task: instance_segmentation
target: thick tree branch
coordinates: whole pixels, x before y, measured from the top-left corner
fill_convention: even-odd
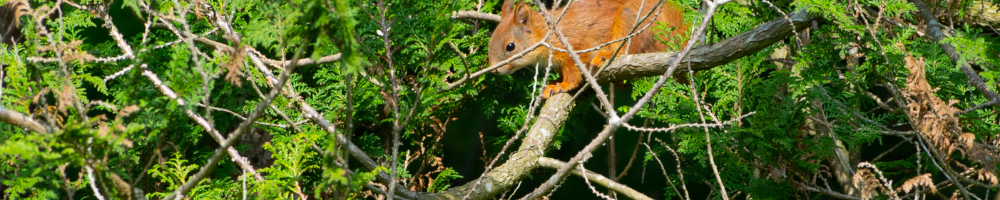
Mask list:
[[[459,199],[469,194],[468,199],[489,199],[514,186],[539,166],[538,160],[546,152],[557,132],[564,123],[569,113],[575,105],[571,96],[565,92],[549,98],[542,108],[539,116],[525,137],[517,151],[512,154],[507,162],[493,169],[490,173],[480,178],[482,182],[473,189],[474,181],[468,184],[451,188],[443,192],[430,194],[420,197],[420,199]]]
[[[0,108],[0,121],[8,124],[23,128],[33,132],[44,133],[51,133],[56,131],[54,128],[44,125],[41,123],[34,120],[30,117],[28,115],[1,107]]]
[[[780,17],[758,26],[744,33],[714,44],[698,46],[692,49],[689,54],[680,64],[685,67],[678,68],[681,72],[686,71],[686,66],[690,65],[691,69],[696,71],[705,70],[728,63],[739,58],[758,52],[776,42],[787,38],[793,35],[793,27],[798,30],[806,28],[816,17],[808,15],[803,9],[791,14],[788,19]],[[622,56],[616,59],[597,78],[599,82],[608,82],[619,81],[642,77],[662,75],[667,69],[668,65],[675,59],[679,52],[668,52],[666,53],[655,53],[637,54]]]
[[[627,186],[614,181],[597,173],[587,170],[586,175],[576,170],[572,171],[572,173],[577,176],[585,176],[593,182],[610,189],[614,191],[625,195],[633,199],[653,199],[641,193]],[[567,163],[562,161],[551,158],[545,157],[541,157],[538,161],[539,165],[546,168],[553,169],[558,169],[564,167]]]

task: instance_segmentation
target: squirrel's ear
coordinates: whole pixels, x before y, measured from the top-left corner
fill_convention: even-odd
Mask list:
[[[506,0],[503,5],[501,9],[501,14],[505,13],[512,12],[512,11],[514,7],[514,2],[517,0]]]
[[[522,24],[526,24],[529,20],[530,16],[529,11],[530,13],[531,9],[527,4],[526,4],[521,3],[517,4],[514,10],[515,10],[516,14],[516,21]]]

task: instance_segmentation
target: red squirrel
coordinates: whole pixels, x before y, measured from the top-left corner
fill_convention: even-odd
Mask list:
[[[627,36],[637,20],[646,15],[657,4],[659,0],[578,0],[569,4],[565,14],[557,25],[575,51],[592,48]],[[515,0],[506,0],[501,11],[501,21],[491,37],[488,55],[490,66],[503,61],[525,50],[542,39],[549,30],[541,13],[525,3],[514,3]],[[542,94],[543,100],[554,94],[567,92],[580,86],[584,78],[568,53],[553,51],[552,64],[561,74],[559,80],[551,81],[544,89]],[[681,36],[685,36],[687,27],[683,20],[683,11],[680,4],[667,0],[658,8],[662,8],[652,21],[654,16],[650,16],[636,28],[638,30],[650,23],[662,23],[672,27],[665,40],[678,45],[684,41]],[[549,48],[542,46],[503,66],[497,68],[494,72],[500,74],[509,74],[524,67],[537,65],[548,66]],[[658,42],[652,28],[658,25],[654,24],[632,38],[627,54],[662,52],[668,50],[669,45]],[[617,42],[603,47],[597,51],[577,54],[591,73],[595,73],[604,61],[608,60],[621,43]],[[555,34],[549,36],[547,43],[556,48],[565,49]],[[561,16],[562,8],[548,10],[554,20]],[[618,55],[626,55],[624,47]]]

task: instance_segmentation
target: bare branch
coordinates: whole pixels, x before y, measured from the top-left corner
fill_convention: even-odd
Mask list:
[[[87,179],[89,183],[90,188],[93,190],[95,197],[99,200],[104,200],[103,196],[98,189],[96,184],[96,180],[94,176],[93,168],[92,168],[88,165],[84,165],[85,170],[86,168],[87,175]],[[126,192],[130,192],[128,191],[123,191]]]
[[[0,122],[2,122],[19,127],[26,129],[30,131],[41,133],[51,133],[59,130],[58,129],[44,125],[41,123],[36,121],[27,115],[15,111],[0,107]]]
[[[655,128],[637,127],[631,125],[623,122],[623,126],[629,130],[633,131],[650,132],[669,132],[677,129],[684,128],[702,127],[707,128],[715,128],[722,127],[727,124],[735,123],[740,121],[744,118],[749,116],[755,114],[755,112],[751,112],[725,122],[719,123],[720,122],[712,123],[696,123],[688,124],[672,125],[668,127]]]
[[[577,176],[586,177],[587,179],[599,184],[600,185],[608,188],[614,191],[625,195],[633,199],[651,199],[651,198],[625,185],[623,185],[607,178],[597,173],[587,170],[584,174],[576,170],[575,169],[572,173]],[[540,157],[538,160],[539,166],[552,169],[558,169],[564,167],[567,163],[551,158],[545,157]]]
[[[793,12],[789,17],[792,22],[783,18],[775,19],[760,25],[744,33],[714,44],[698,46],[692,49],[690,55],[680,61],[682,65],[690,65],[691,69],[696,71],[708,69],[725,64],[749,54],[756,53],[776,42],[792,36],[792,28],[803,29],[817,17],[809,16],[805,10]],[[660,75],[667,71],[668,66],[677,56],[680,52],[669,52],[665,53],[655,53],[637,54],[621,56],[610,64],[605,71],[597,77],[598,82],[609,82],[627,80],[635,78]]]
[[[324,64],[335,62],[340,60],[342,56],[341,52],[336,54],[324,56],[317,60],[314,60],[310,58],[303,58],[296,61],[296,65],[301,66]],[[278,69],[282,69],[290,65],[294,61],[290,60],[283,60],[281,61],[268,58],[261,53],[255,49],[249,47],[248,52],[252,52],[255,56],[259,56],[267,65]]]
[[[643,143],[643,144],[659,165],[664,176],[667,180],[667,182],[678,196],[682,195],[681,194],[673,183],[671,179],[667,173],[663,164],[658,155],[654,152],[652,150],[647,143]],[[680,161],[678,156],[677,158],[675,153],[675,158],[677,159],[678,169],[678,174],[681,175],[681,182],[684,183],[683,177],[683,173],[680,169]],[[690,198],[684,185],[684,190],[685,192],[683,198],[687,200]],[[663,145],[667,148],[671,148],[669,146]]]
[[[640,145],[638,144],[642,144],[642,140],[644,136],[648,132],[640,132],[639,136],[637,138],[637,142],[636,142],[631,155],[628,162],[620,174],[619,174],[612,180],[618,181],[622,179],[628,172],[631,168],[638,155],[639,149],[640,149]],[[648,126],[650,121],[651,120],[647,118],[644,123],[644,126]],[[652,134],[651,132],[647,134]]]
[[[475,11],[466,11],[462,10],[464,11],[453,11],[452,14],[451,18],[454,19],[474,19],[488,21],[496,23],[499,23],[501,20],[501,16],[494,14],[486,13]]]
[[[803,184],[797,181],[792,182],[795,186],[800,187],[805,189],[808,191],[816,192],[819,193],[842,199],[857,200],[861,200],[861,198],[853,196],[848,195],[827,189],[814,187]]]
[[[684,174],[681,168],[681,162],[680,158],[681,158],[674,149],[658,138],[653,138],[659,143],[674,156],[676,163],[676,169],[678,173],[680,183],[684,192],[684,197],[689,200],[690,198],[688,190],[686,187],[686,182],[684,178]],[[644,144],[647,148],[649,150],[649,146]],[[662,163],[660,163],[661,167],[662,169]]]

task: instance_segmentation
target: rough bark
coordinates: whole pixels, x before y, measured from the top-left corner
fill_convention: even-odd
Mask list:
[[[42,133],[50,133],[56,131],[51,127],[49,127],[38,122],[34,120],[29,116],[16,111],[10,110],[0,107],[0,121],[18,127],[26,129],[30,131]]]
[[[816,17],[810,16],[803,10],[792,14],[786,18],[782,17],[772,20],[744,33],[714,44],[700,46],[693,48],[689,54],[682,62],[678,69],[681,74],[687,70],[688,66],[696,71],[709,69],[757,52],[776,42],[787,38],[793,35],[793,29],[801,30],[809,26]],[[597,78],[599,82],[607,82],[620,81],[640,77],[662,75],[679,52],[669,52],[667,53],[656,53],[638,54],[622,56],[616,59]]]
[[[565,93],[550,97],[541,109],[541,113],[526,135],[517,151],[513,153],[505,163],[493,169],[485,176],[480,178],[482,182],[470,193],[475,182],[473,181],[461,186],[451,188],[441,193],[426,194],[418,199],[464,199],[465,195],[469,194],[468,199],[489,199],[514,186],[533,171],[539,167],[538,161],[549,148],[554,137],[564,123],[569,113],[575,105],[571,96]]]

